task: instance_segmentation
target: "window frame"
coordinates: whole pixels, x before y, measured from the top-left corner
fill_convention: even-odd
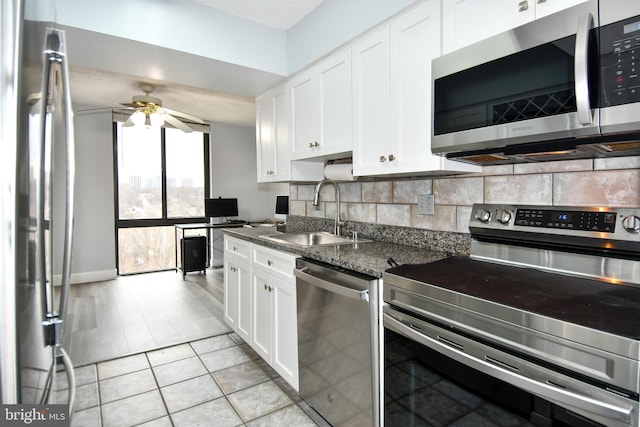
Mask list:
[[[119,210],[119,181],[118,158],[118,127],[120,122],[114,120],[112,125],[113,147],[113,165],[114,171],[113,175],[114,191],[115,247],[116,275],[124,275],[143,274],[147,272],[120,273],[119,256],[119,229],[132,228],[174,226],[177,224],[187,224],[208,222],[208,218],[204,216],[198,217],[178,217],[168,218],[167,189],[166,162],[166,141],[165,126],[161,127],[160,137],[161,151],[161,178],[162,218],[138,219],[120,219]],[[205,198],[210,197],[210,132],[203,132],[203,146],[204,190]],[[174,270],[177,266],[171,268],[156,271],[165,271]]]

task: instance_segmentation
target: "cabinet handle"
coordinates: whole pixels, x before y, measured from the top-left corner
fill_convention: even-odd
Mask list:
[[[548,0],[538,0],[537,3],[539,4],[544,3]]]
[[[266,285],[268,284],[264,284],[264,289],[269,292],[270,292],[275,288],[271,288],[273,287]]]
[[[316,141],[312,142],[309,143],[309,148],[317,148],[319,147],[319,143]]]
[[[271,260],[267,260],[267,262],[268,266],[272,266],[273,262]]]
[[[386,157],[384,156],[380,156],[379,162],[380,161],[382,163],[386,161]]]
[[[522,1],[518,4],[518,11],[521,12],[528,10],[529,6],[528,1],[526,0]]]
[[[238,248],[235,246],[234,245],[232,250],[234,251],[237,251]]]
[[[274,173],[274,171],[272,170],[267,170],[266,173],[266,175],[273,175]]]
[[[395,160],[395,156],[392,154],[390,154],[388,158],[389,158],[389,161],[393,161]]]

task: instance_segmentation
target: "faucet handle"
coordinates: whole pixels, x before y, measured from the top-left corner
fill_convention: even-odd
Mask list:
[[[357,241],[358,235],[357,231],[353,231],[352,234],[353,241],[355,242]]]

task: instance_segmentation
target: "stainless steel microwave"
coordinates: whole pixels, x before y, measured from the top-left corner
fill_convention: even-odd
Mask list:
[[[568,9],[524,25],[435,59],[432,63],[433,93],[433,121],[432,150],[449,158],[477,164],[493,164],[631,155],[640,155],[640,0],[589,0]]]

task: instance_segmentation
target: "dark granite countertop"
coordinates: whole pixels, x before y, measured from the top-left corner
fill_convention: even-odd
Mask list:
[[[375,241],[367,242],[360,242],[356,245],[347,244],[332,246],[300,247],[288,244],[279,243],[260,237],[265,235],[278,234],[274,227],[255,227],[253,228],[235,228],[222,230],[228,235],[253,242],[264,246],[298,255],[340,267],[376,277],[382,277],[383,272],[389,268],[388,259],[392,258],[399,264],[412,264],[433,262],[448,256],[446,252],[398,244]]]

